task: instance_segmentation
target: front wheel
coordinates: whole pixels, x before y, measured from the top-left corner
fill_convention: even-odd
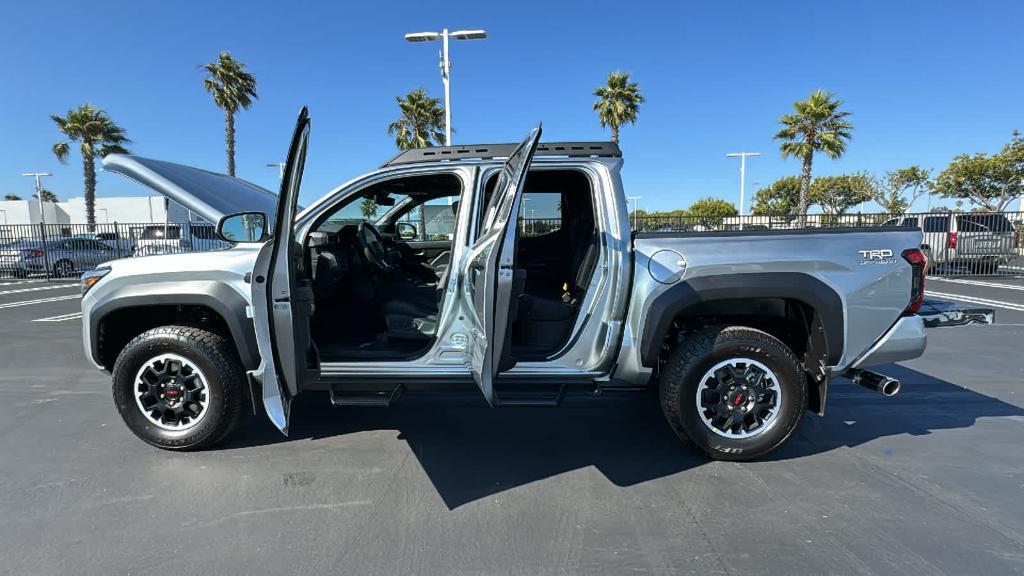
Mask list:
[[[783,444],[795,431],[806,408],[807,382],[798,360],[785,344],[766,332],[742,326],[715,326],[702,329],[688,335],[682,343],[670,353],[660,381],[661,405],[670,425],[680,438],[690,441],[714,459],[737,461],[751,460],[764,455]]]
[[[191,450],[209,447],[226,437],[239,424],[244,400],[244,378],[242,367],[228,341],[224,337],[199,328],[182,326],[164,326],[149,330],[130,341],[121,352],[113,366],[113,398],[121,417],[134,434],[149,444],[168,450]]]

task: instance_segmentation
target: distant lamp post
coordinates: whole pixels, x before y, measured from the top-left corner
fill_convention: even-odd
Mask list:
[[[33,177],[35,180],[35,194],[38,199],[40,211],[40,223],[45,225],[45,216],[43,200],[41,195],[42,189],[40,178],[45,177],[52,176],[52,173],[23,173],[22,176],[29,177]]]
[[[266,166],[269,167],[277,167],[279,172],[279,180],[283,180],[284,172],[286,166],[286,162],[275,162],[273,163],[267,163]]]
[[[743,228],[743,223],[745,196],[745,164],[747,157],[755,157],[760,156],[760,153],[754,152],[741,152],[739,153],[728,153],[726,157],[738,157],[741,159],[740,174],[740,194],[739,205],[740,227],[741,231]]]
[[[638,200],[642,198],[642,196],[628,196],[626,200],[632,200],[634,203],[633,228],[635,232],[637,229],[637,221],[639,208],[638,205]]]
[[[440,66],[442,79],[444,87],[445,115],[445,146],[451,146],[451,110],[449,74],[450,70],[449,47],[449,37],[459,40],[474,40],[486,38],[486,32],[482,30],[461,30],[449,32],[447,28],[439,32],[422,32],[405,34],[405,39],[410,42],[428,42],[442,40],[442,49],[440,55]]]

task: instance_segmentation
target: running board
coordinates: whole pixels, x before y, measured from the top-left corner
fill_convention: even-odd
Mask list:
[[[497,405],[502,407],[509,406],[532,406],[557,407],[565,396],[566,388],[565,384],[562,384],[557,391],[546,391],[542,390],[526,391],[505,391],[500,393],[496,393]]]
[[[398,398],[404,389],[400,383],[389,391],[342,392],[335,391],[333,387],[330,390],[330,400],[332,404],[337,407],[347,406],[348,407],[377,407],[386,408],[390,406],[392,402]]]

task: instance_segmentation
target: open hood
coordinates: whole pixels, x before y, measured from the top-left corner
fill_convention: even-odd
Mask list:
[[[225,215],[245,211],[256,211],[265,213],[269,222],[273,222],[279,199],[276,194],[252,183],[227,175],[163,161],[122,154],[110,154],[103,159],[104,170],[120,174],[152,189],[197,214],[214,225]]]

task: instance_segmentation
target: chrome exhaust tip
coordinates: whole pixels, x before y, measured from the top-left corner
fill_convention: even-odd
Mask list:
[[[880,374],[866,370],[855,369],[846,375],[855,383],[870,390],[878,392],[887,397],[892,397],[899,393],[901,386],[899,380]]]

